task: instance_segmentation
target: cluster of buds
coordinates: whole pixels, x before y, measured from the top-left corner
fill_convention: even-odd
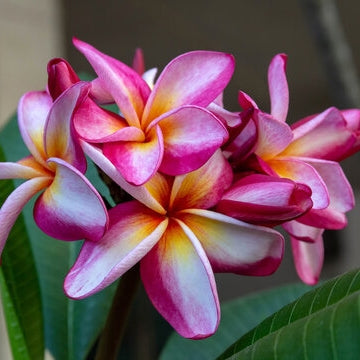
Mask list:
[[[138,263],[145,290],[156,309],[184,337],[203,338],[215,333],[220,317],[219,302],[214,276],[214,272],[230,272],[243,275],[260,276],[272,274],[281,262],[284,250],[284,237],[273,228],[280,225],[289,235],[297,273],[305,283],[316,284],[321,271],[324,251],[322,237],[324,229],[340,229],[346,225],[345,213],[354,207],[353,192],[338,162],[359,150],[360,109],[340,110],[331,108],[288,125],[286,121],[289,101],[289,94],[285,71],[286,55],[276,55],[270,63],[268,75],[271,109],[270,114],[260,110],[253,99],[242,91],[238,94],[239,112],[228,111],[223,106],[222,95],[232,76],[235,65],[233,55],[211,51],[194,51],[178,56],[167,65],[157,78],[157,69],[145,70],[141,51],[137,51],[132,68],[87,44],[74,38],[74,45],[87,59],[98,76],[92,81],[81,81],[69,63],[62,59],[52,59],[48,65],[48,84],[45,91],[28,92],[21,98],[18,108],[19,130],[31,155],[15,163],[7,162],[0,163],[0,179],[22,178],[27,180],[10,194],[0,209],[0,252],[17,217],[31,197],[40,192],[34,207],[34,218],[39,228],[51,237],[62,240],[84,240],[80,253],[65,279],[64,290],[68,297],[80,299],[102,290]],[[86,156],[91,159],[117,190],[128,193],[127,199],[108,209],[102,197],[86,177]],[[108,104],[115,104],[118,111],[109,110]]]

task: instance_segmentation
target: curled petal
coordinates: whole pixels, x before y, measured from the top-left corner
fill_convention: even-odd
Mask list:
[[[147,135],[146,141],[141,142],[133,141],[124,141],[105,143],[103,146],[104,155],[109,159],[128,182],[135,185],[141,185],[148,181],[157,171],[161,163],[163,156],[163,140],[161,130],[159,126],[155,126]]]
[[[209,160],[207,163],[197,170],[187,174],[175,177],[170,199],[170,207],[173,211],[177,210],[193,208],[202,208],[206,209],[215,205],[219,200],[226,189],[230,186],[233,177],[232,170],[230,166],[219,149]]]
[[[254,112],[254,120],[256,124],[258,137],[254,152],[259,156],[265,160],[269,159],[277,155],[283,151],[291,142],[293,138],[292,129],[284,122],[280,121],[265,113],[258,111]]]
[[[143,111],[145,103],[149,95],[150,91],[149,87],[139,74],[135,71],[121,62],[109,56],[102,53],[90,45],[86,43],[74,38],[73,43],[78,50],[83,53],[94,69],[101,80],[102,85],[105,89],[112,97],[116,102],[125,118],[131,126],[140,126],[139,118]]]
[[[66,277],[64,287],[66,293],[69,297],[78,299],[86,297],[101,290],[110,284],[118,278],[145,256],[161,237],[166,229],[168,221],[162,216],[160,216],[136,201],[119,204],[109,211],[110,224],[108,229],[101,241],[97,242],[85,241],[82,247],[79,255],[75,263]]]
[[[3,204],[0,210],[0,256],[4,247],[9,234],[17,218],[26,204],[36,193],[40,191],[47,186],[51,182],[51,178],[41,177],[37,177],[27,181],[19,186],[11,193]]]
[[[177,222],[171,221],[167,230],[161,239],[147,255],[141,260],[141,276],[146,291],[154,306],[159,312],[174,328],[182,337],[198,339],[212,335],[216,330],[220,317],[219,304],[214,276],[206,256],[197,239],[185,225],[180,226]]]
[[[97,143],[121,141],[144,141],[145,138],[142,130],[136,127],[128,126],[127,122],[120,116],[112,112],[100,107],[91,100],[89,98],[81,104],[74,117],[74,126],[77,132],[84,140]]]
[[[239,104],[242,108],[244,110],[254,109],[258,109],[258,107],[254,100],[247,94],[245,92],[241,91],[239,91],[238,96],[238,100]]]
[[[44,91],[36,91],[32,92],[28,92],[21,97],[18,107],[18,120],[20,132],[24,142],[33,156],[35,157],[38,162],[46,166],[46,159],[44,141],[44,133],[46,120],[52,104],[52,98]]]
[[[186,106],[178,109],[162,119],[158,124],[161,128],[164,140],[164,155],[161,165],[160,170],[164,173],[171,175],[178,175],[187,173],[195,170],[202,166],[226,140],[228,136],[228,132],[222,123],[210,112],[202,108]]]
[[[297,220],[293,220],[282,224],[282,226],[291,236],[291,237],[303,242],[308,242],[313,243],[320,236],[322,236],[324,229],[312,226],[306,225],[301,223]]]
[[[101,149],[88,143],[81,141],[82,146],[87,155],[90,157],[99,168],[124,190],[136,199],[151,209],[161,214],[165,214],[166,212],[165,208],[161,204],[154,195],[152,191],[145,186],[136,186],[131,184],[127,182],[117,169],[103,153]],[[157,176],[156,174],[153,176]]]
[[[216,207],[217,211],[227,215],[249,223],[270,226],[274,226],[302,215],[312,207],[311,194],[311,190],[308,186],[294,182],[288,179],[274,177],[257,174],[253,174],[242,178],[232,185],[230,189],[223,195]]]
[[[297,122],[292,126],[294,139],[281,155],[282,157],[287,155],[294,156],[310,157],[333,160],[343,159],[343,154],[347,153],[354,145],[356,138],[352,131],[346,127],[346,122],[340,111],[335,108],[330,108],[319,114],[306,118]]]
[[[145,64],[143,52],[141,48],[136,48],[135,54],[133,59],[132,68],[140,75],[142,75],[145,71]]]
[[[279,266],[283,255],[284,245],[284,240],[280,233],[268,228],[249,224],[215,212],[211,211],[195,209],[189,209],[178,213],[177,217],[189,227],[201,243],[211,263],[212,267],[215,272],[231,272],[245,275],[262,276],[272,274]]]
[[[295,266],[298,275],[303,282],[309,285],[314,285],[318,282],[322,268],[324,257],[324,249],[322,235],[320,235],[316,238],[315,238],[313,243],[306,242],[300,241],[295,238],[291,238],[291,243]]]
[[[287,56],[284,54],[277,54],[272,60],[269,67],[268,72],[268,80],[270,96],[271,106],[271,115],[278,120],[285,122],[287,115],[289,103],[289,94],[288,85],[285,72],[286,68]]]
[[[74,112],[88,94],[89,89],[89,85],[83,82],[78,82],[64,92],[57,98],[49,112],[48,118],[45,127],[44,137],[45,139],[45,149],[47,157],[57,157],[66,161],[78,169],[79,171],[84,173],[86,170],[86,160],[83,152],[80,146],[73,127],[72,120]]]
[[[219,119],[220,119],[225,126],[231,128],[235,128],[241,125],[242,121],[239,113],[237,112],[231,112],[225,109],[221,106],[214,102],[213,102],[206,108],[210,111]]]
[[[86,238],[92,240],[98,240],[103,236],[108,224],[107,210],[100,196],[95,189],[83,175],[76,169],[62,160],[54,158],[49,158],[49,165],[55,168],[56,174],[52,183],[37,200],[34,209],[34,218],[40,229],[50,236],[63,240],[76,240]]]
[[[316,169],[301,159],[288,157],[286,158],[280,158],[268,161],[268,163],[275,172],[281,177],[290,179],[296,182],[304,184],[310,187],[312,191],[312,195],[311,198],[313,202],[313,209],[325,209],[329,204],[330,200],[328,191],[325,183],[320,174],[316,170]]]
[[[80,79],[71,66],[66,60],[60,58],[56,58],[49,61],[47,66],[48,78],[48,90],[53,100],[56,100],[63,92],[74,84],[80,81]]]
[[[232,55],[218,52],[204,51],[194,51],[180,55],[169,63],[162,72],[157,81],[145,107],[142,122],[143,126],[147,126],[150,122],[162,114],[178,107],[185,105],[195,105],[205,107],[209,105],[224,89],[230,80],[234,70],[234,59]]]

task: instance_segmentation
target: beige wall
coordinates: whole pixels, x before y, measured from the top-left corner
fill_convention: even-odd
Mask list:
[[[44,88],[46,81],[46,65],[49,59],[53,57],[63,56],[63,32],[61,26],[61,12],[59,0],[0,0],[0,127],[2,127],[15,110],[20,97],[24,92]],[[0,360],[11,359],[6,332],[3,321],[2,313],[0,310]]]

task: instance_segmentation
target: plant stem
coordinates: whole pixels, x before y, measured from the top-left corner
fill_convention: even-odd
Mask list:
[[[140,282],[139,264],[135,266],[125,273],[121,278],[115,294],[111,308],[109,312],[105,326],[100,338],[96,353],[95,360],[115,360],[117,356],[123,337],[131,307],[134,298]]]

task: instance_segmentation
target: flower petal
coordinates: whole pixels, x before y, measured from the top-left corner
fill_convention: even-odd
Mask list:
[[[187,173],[195,170],[202,166],[227,139],[228,133],[221,121],[208,111],[202,108],[186,106],[178,109],[162,119],[158,124],[161,128],[164,140],[164,155],[161,165],[160,170],[164,173],[171,175],[178,175]]]
[[[268,72],[268,80],[270,96],[271,104],[271,115],[278,120],[285,122],[287,116],[289,101],[289,94],[288,85],[285,72],[286,68],[287,56],[284,54],[277,54],[272,60],[269,67]]]
[[[287,124],[283,122],[278,120],[267,114],[259,111],[255,111],[254,116],[254,120],[257,127],[258,139],[254,151],[260,157],[265,160],[269,159],[277,155],[283,151],[291,142],[293,138],[292,130]]]
[[[189,229],[184,230],[177,222],[171,221],[166,232],[161,239],[147,255],[141,260],[141,276],[146,291],[152,303],[160,313],[174,328],[180,335],[187,338],[200,339],[211,335],[215,332],[219,322],[220,312],[214,276],[209,263],[203,250],[197,240]]]
[[[162,114],[178,107],[185,105],[195,105],[203,107],[208,106],[224,89],[230,80],[234,70],[234,59],[232,55],[218,52],[206,51],[194,51],[180,55],[169,63],[161,73],[151,93],[145,108],[142,120],[142,125],[146,126],[153,120]]]
[[[296,182],[304,184],[310,187],[312,191],[312,195],[311,198],[313,202],[313,209],[325,209],[329,204],[329,194],[325,182],[315,168],[300,158],[285,157],[287,158],[279,158],[268,161],[268,163],[275,172],[281,177],[290,179]]]
[[[40,229],[50,236],[63,240],[75,240],[87,238],[91,240],[98,240],[102,237],[107,226],[108,220],[107,211],[101,197],[87,179],[75,168],[60,159],[50,158],[48,161],[51,167],[55,167],[56,174],[52,183],[37,200],[34,209],[34,218]]]
[[[46,166],[46,158],[44,144],[44,132],[46,120],[52,104],[52,98],[44,91],[36,91],[32,92],[28,92],[21,97],[18,107],[18,120],[20,132],[24,142],[33,156],[35,157],[38,162]]]
[[[313,243],[320,236],[322,236],[324,229],[312,226],[306,225],[301,223],[297,220],[293,220],[282,224],[282,226],[291,236],[292,237],[300,241]]]
[[[346,128],[346,122],[340,111],[335,108],[330,108],[316,116],[306,118],[297,122],[292,126],[294,139],[281,155],[309,157],[333,160],[341,159],[343,154],[347,153],[354,145],[356,138],[352,131]]]
[[[139,74],[135,71],[121,62],[109,56],[102,53],[90,45],[75,38],[72,41],[78,50],[83,53],[92,66],[99,77],[103,87],[109,92],[119,107],[124,117],[130,126],[140,126],[139,119],[143,111],[145,103],[149,95],[150,91],[149,87]]]
[[[189,227],[201,243],[211,263],[212,267],[215,272],[231,272],[246,275],[260,275],[262,276],[272,274],[279,266],[283,255],[284,245],[284,240],[281,234],[269,228],[248,224],[224,215],[211,211],[195,209],[189,209],[175,215]]]
[[[46,171],[31,155],[15,163],[11,162],[0,162],[0,179],[28,179],[36,177],[51,176],[51,173]]]
[[[147,139],[143,142],[129,141],[122,141],[109,143],[105,143],[103,146],[104,155],[109,159],[128,182],[137,185],[141,185],[148,181],[157,171],[161,163],[163,155],[163,140],[161,131],[159,126],[155,126],[147,135]]]
[[[308,186],[294,182],[288,179],[274,177],[258,174],[253,174],[242,178],[232,185],[230,189],[223,195],[216,207],[217,211],[227,215],[249,223],[267,226],[274,226],[302,215],[312,207],[311,194],[311,190]]]
[[[66,277],[64,287],[66,293],[69,297],[77,299],[84,298],[101,290],[110,284],[118,278],[144,257],[160,238],[163,234],[167,227],[168,222],[166,218],[155,213],[138,202],[133,201],[124,203],[118,205],[109,211],[110,226],[108,230],[100,242],[85,241],[82,247],[79,255],[75,263]]]
[[[74,111],[85,98],[88,94],[89,88],[88,84],[82,82],[78,82],[61,94],[54,103],[49,112],[48,118],[45,127],[44,135],[45,141],[45,149],[47,158],[53,157],[57,157],[64,160],[77,168],[80,172],[84,173],[86,170],[86,159],[77,139],[73,127],[72,120]]]
[[[172,189],[169,207],[172,211],[193,208],[209,208],[215,205],[219,200],[226,189],[230,186],[233,177],[232,170],[230,166],[219,149],[209,160],[207,163],[197,170],[187,174],[175,177],[174,183]]]
[[[149,208],[161,214],[165,214],[166,212],[165,208],[161,205],[157,199],[152,193],[146,186],[135,186],[127,182],[124,178],[107,157],[105,157],[101,149],[88,143],[81,141],[82,146],[87,155],[92,159],[97,166],[117,184],[125,191],[139,201],[144,204]]]
[[[36,177],[25,182],[16,188],[8,197],[3,204],[0,210],[0,256],[4,247],[9,234],[17,218],[28,201],[38,192],[47,186],[51,181],[51,179],[44,177]]]
[[[313,243],[306,242],[300,241],[295,238],[291,238],[291,243],[295,266],[298,275],[303,282],[309,285],[314,285],[318,282],[320,275],[323,263],[324,257],[324,249],[322,235],[319,235]]]
[[[128,126],[127,122],[120,116],[112,112],[102,108],[95,104],[96,103],[89,99],[84,101],[78,109],[74,117],[74,126],[78,134],[87,141],[96,143],[120,141],[144,141],[145,138],[142,130],[136,127]]]

